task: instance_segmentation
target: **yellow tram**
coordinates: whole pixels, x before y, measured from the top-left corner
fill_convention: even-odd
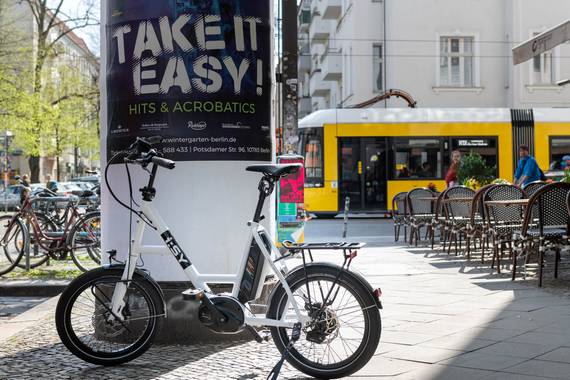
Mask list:
[[[519,110],[487,108],[452,108],[446,109],[334,109],[317,111],[302,119],[299,124],[299,151],[305,156],[305,208],[318,215],[336,214],[344,209],[345,198],[350,197],[350,210],[357,212],[385,212],[391,208],[391,198],[400,191],[408,191],[415,187],[424,187],[432,183],[440,190],[445,188],[444,178],[450,163],[450,155],[453,150],[460,150],[464,155],[472,151],[481,154],[489,166],[496,166],[496,176],[511,181],[518,158],[518,146],[523,143],[529,145],[541,168],[546,172],[570,152],[570,109],[535,109]]]

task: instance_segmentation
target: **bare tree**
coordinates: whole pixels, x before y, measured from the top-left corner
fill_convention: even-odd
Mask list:
[[[33,17],[36,28],[36,32],[34,36],[35,42],[33,65],[33,95],[41,96],[44,84],[44,69],[50,57],[57,54],[59,44],[63,38],[68,37],[76,30],[100,24],[96,14],[96,0],[23,0],[19,1],[28,5]],[[36,123],[35,127],[37,148],[29,152],[29,162],[31,179],[34,183],[39,181],[41,139],[42,125],[41,117],[35,117]],[[74,4],[79,11],[73,14],[64,10],[68,4]]]

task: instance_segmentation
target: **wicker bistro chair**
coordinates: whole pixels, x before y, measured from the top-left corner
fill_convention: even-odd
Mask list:
[[[529,201],[526,211],[520,237],[524,247],[523,252],[525,253],[525,274],[529,256],[532,252],[534,247],[538,247],[538,287],[542,286],[542,282],[545,253],[549,251],[555,251],[554,270],[554,278],[558,278],[558,267],[562,250],[566,250],[569,244],[570,220],[570,216],[568,212],[560,212],[560,207],[565,204],[568,208],[568,203],[570,195],[570,183],[554,183],[544,186],[536,191]],[[517,256],[513,257],[513,281],[516,273]],[[533,214],[538,209],[538,217],[535,221]]]
[[[404,228],[404,240],[407,241],[407,228],[408,224],[407,209],[407,204],[406,200],[407,192],[400,192],[393,197],[392,202],[392,216],[394,224],[394,232],[395,242],[399,241],[400,233],[402,225]]]
[[[532,197],[537,191],[548,184],[547,182],[543,181],[534,181],[523,186],[523,190],[524,190],[528,198]]]
[[[540,189],[549,183],[542,181],[534,181],[523,186],[523,190],[524,190],[528,198],[530,198]],[[538,219],[538,207],[536,204],[532,206],[532,219],[531,219],[533,223],[537,223]]]
[[[462,245],[462,241],[464,236],[466,237],[467,227],[470,220],[472,199],[475,194],[475,191],[469,188],[462,186],[454,187],[447,190],[444,197],[444,209],[446,218],[450,224],[450,229],[448,229],[449,242],[448,251],[448,255],[451,251],[451,247],[453,242],[455,243],[455,254],[458,255],[458,241],[459,243],[459,249]]]
[[[512,245],[513,241],[513,232],[520,231],[522,224],[524,207],[522,205],[498,206],[491,206],[486,202],[493,201],[518,200],[527,198],[524,191],[515,185],[499,184],[487,190],[483,197],[485,204],[485,211],[493,247],[493,252],[492,269],[496,261],[497,265],[497,272],[500,273],[501,259],[505,245],[509,245],[509,254],[513,255]]]
[[[495,186],[494,184],[489,184],[478,189],[474,194],[471,206],[471,213],[469,218],[469,222],[466,228],[467,242],[467,258],[470,259],[471,251],[471,244],[472,242],[476,249],[476,240],[480,240],[481,254],[481,263],[484,263],[485,247],[489,242],[490,232],[485,215],[485,208],[483,200],[485,193],[491,188]]]
[[[438,194],[437,200],[435,201],[434,212],[434,217],[427,227],[428,229],[427,233],[431,243],[431,249],[434,250],[435,240],[435,232],[439,227],[440,233],[440,243],[445,243],[445,238],[447,235],[447,231],[448,225],[443,208],[443,198],[447,190],[446,190]]]
[[[421,228],[426,226],[430,223],[434,216],[433,210],[434,208],[434,202],[430,199],[434,199],[434,192],[426,188],[417,188],[409,191],[406,198],[407,202],[408,212],[410,224],[410,234],[409,241],[410,245],[415,243],[416,247],[420,238],[420,232]]]

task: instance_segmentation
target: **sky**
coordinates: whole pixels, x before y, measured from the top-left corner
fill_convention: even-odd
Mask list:
[[[64,0],[62,11],[67,15],[71,16],[72,18],[77,15],[84,14],[87,8],[87,3],[93,3],[93,14],[98,20],[100,16],[100,0]],[[100,26],[97,25],[74,30],[75,33],[84,40],[93,53],[98,56],[100,55]],[[50,7],[58,4],[60,0],[50,0]]]

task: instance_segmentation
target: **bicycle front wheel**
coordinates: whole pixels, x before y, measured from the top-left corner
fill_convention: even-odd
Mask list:
[[[124,300],[124,306],[118,316],[111,312],[111,300],[117,284],[125,284],[121,280],[124,267],[119,268],[98,268],[87,272],[73,280],[60,297],[56,310],[56,325],[59,336],[66,347],[76,356],[90,363],[101,365],[115,365],[130,361],[143,354],[151,345],[162,317],[162,302],[159,294],[149,281],[137,275],[129,283]]]
[[[272,327],[271,331],[274,343],[283,355],[288,349],[287,360],[294,367],[310,376],[327,379],[344,377],[352,374],[362,368],[372,357],[379,343],[381,328],[380,314],[373,295],[354,274],[332,265],[322,264],[313,264],[292,272],[285,278],[302,313],[309,317],[311,321],[303,327],[300,339],[289,349],[290,329]],[[274,291],[268,308],[267,317],[271,319],[295,320],[295,312],[283,287],[279,285]]]
[[[24,254],[29,248],[29,238],[28,231],[20,219],[13,219],[13,217],[9,215],[0,216],[0,245],[4,254],[0,253],[0,276],[8,273],[18,265]]]
[[[76,266],[83,271],[87,271],[100,266],[101,260],[101,217],[99,212],[92,212],[82,217],[75,225],[70,232],[67,239],[67,245],[71,254],[72,259]]]

